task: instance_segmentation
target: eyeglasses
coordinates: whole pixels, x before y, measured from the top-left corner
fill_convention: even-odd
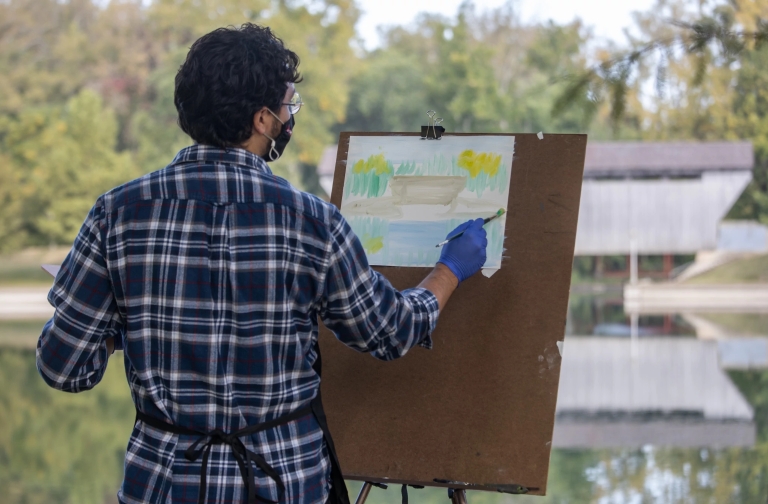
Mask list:
[[[290,102],[284,103],[281,104],[288,107],[289,112],[293,115],[297,114],[301,108],[303,104],[300,96],[298,92],[293,94]]]

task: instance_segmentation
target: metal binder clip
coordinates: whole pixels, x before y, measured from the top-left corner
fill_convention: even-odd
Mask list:
[[[427,110],[427,114],[429,118],[429,124],[426,126],[421,126],[421,139],[433,139],[440,140],[445,130],[445,128],[439,124],[443,121],[443,118],[436,118],[436,112],[433,110]]]

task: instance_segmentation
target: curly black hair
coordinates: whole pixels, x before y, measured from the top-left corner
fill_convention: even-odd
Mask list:
[[[175,78],[174,103],[177,109],[179,125],[196,143],[221,147],[241,146],[252,134],[253,115],[265,106],[277,113],[280,107],[289,83],[301,82],[301,77],[298,71],[299,57],[284,46],[283,42],[267,27],[247,23],[238,28],[231,26],[215,30],[201,37],[193,43]]]

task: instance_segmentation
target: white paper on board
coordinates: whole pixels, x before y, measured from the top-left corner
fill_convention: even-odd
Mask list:
[[[444,240],[454,228],[468,220],[491,217],[501,209],[507,211],[514,152],[514,136],[445,136],[438,142],[426,142],[411,136],[350,136],[344,187],[340,210],[363,245],[370,265],[381,266],[417,267],[432,266],[439,260],[440,250],[436,245]],[[506,218],[505,214],[485,226],[488,241],[486,266],[497,270],[501,265]]]
[[[60,265],[47,264],[43,264],[42,266],[41,264],[42,269],[48,273],[53,277],[55,278],[57,275],[61,267]]]

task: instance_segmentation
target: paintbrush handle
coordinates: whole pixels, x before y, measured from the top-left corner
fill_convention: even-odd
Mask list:
[[[436,248],[442,247],[451,241],[462,236],[465,233],[462,231],[457,234],[451,237],[450,237],[436,245]],[[498,213],[490,217],[483,219],[483,226],[500,216],[501,214]]]
[[[462,231],[457,234],[451,237],[450,237],[436,245],[436,248],[442,247],[451,241],[462,236],[464,233],[464,231]]]

